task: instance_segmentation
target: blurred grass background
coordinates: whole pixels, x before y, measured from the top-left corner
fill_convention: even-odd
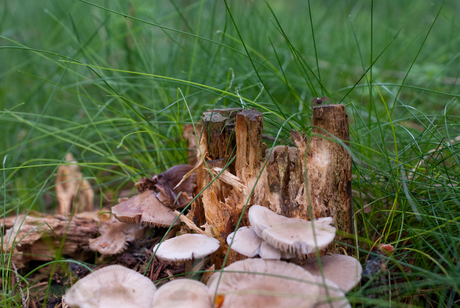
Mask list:
[[[460,30],[458,1],[256,1],[124,1],[19,1],[3,0],[0,6],[0,155],[2,163],[0,201],[6,215],[29,209],[50,213],[57,204],[54,188],[56,170],[69,150],[78,161],[85,176],[92,182],[101,206],[107,193],[114,198],[127,185],[146,175],[160,172],[173,165],[187,161],[186,141],[181,138],[182,125],[198,120],[205,109],[227,107],[256,108],[265,115],[265,134],[276,135],[282,124],[291,117],[281,131],[281,140],[287,140],[291,128],[310,131],[311,101],[315,96],[328,95],[333,102],[346,104],[350,122],[351,136],[350,150],[354,159],[353,187],[358,255],[363,264],[371,247],[379,242],[395,245],[395,254],[387,261],[392,274],[384,278],[383,295],[373,300],[366,298],[367,293],[379,293],[376,288],[359,288],[349,297],[352,302],[367,305],[407,305],[435,307],[459,306],[460,267],[458,263],[460,238],[459,173],[459,118]]]

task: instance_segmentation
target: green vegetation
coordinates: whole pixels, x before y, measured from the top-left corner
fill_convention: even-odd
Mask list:
[[[308,132],[311,127],[311,100],[316,96],[329,96],[333,102],[347,104],[351,133],[350,151],[353,157],[353,200],[356,222],[356,243],[360,260],[363,265],[373,244],[386,243],[395,246],[395,252],[388,260],[389,275],[385,275],[382,290],[375,290],[364,284],[348,297],[354,305],[451,307],[460,305],[460,266],[459,262],[460,226],[459,178],[460,170],[459,83],[460,9],[458,1],[274,1],[126,1],[121,0],[105,1],[3,1],[0,5],[0,158],[1,162],[0,201],[5,216],[28,210],[51,212],[57,204],[54,185],[57,166],[63,162],[68,151],[72,153],[91,182],[101,205],[107,192],[116,197],[123,187],[144,175],[160,172],[173,165],[187,161],[186,143],[181,137],[183,124],[198,120],[205,109],[228,107],[254,107],[265,114],[265,134],[276,136],[285,121],[279,138],[287,140],[291,127]],[[20,305],[20,298],[4,283],[0,303],[6,306]],[[366,298],[367,293],[380,294],[376,299]],[[12,273],[4,268],[1,280]],[[7,257],[2,254],[2,268]]]

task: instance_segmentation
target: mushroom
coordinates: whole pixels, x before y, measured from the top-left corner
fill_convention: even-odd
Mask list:
[[[178,279],[167,283],[159,288],[155,294],[152,307],[159,308],[181,308],[185,307],[190,308],[211,308],[211,301],[208,295],[208,287],[204,284],[198,281],[190,279]]]
[[[220,245],[218,240],[201,234],[185,234],[170,239],[156,245],[153,249],[159,259],[167,261],[176,262],[185,261],[185,272],[189,274],[192,270],[193,262],[196,259],[202,258],[213,253],[218,249]]]
[[[112,212],[119,221],[127,223],[136,223],[147,224],[151,226],[169,227],[171,224],[178,225],[179,221],[174,222],[177,217],[172,211],[172,210],[166,207],[158,200],[153,191],[147,190],[141,194],[134,196],[123,202],[113,207],[112,208]]]
[[[210,298],[215,298],[215,303],[219,303],[221,308],[242,307],[262,307],[266,308],[275,307],[312,307],[316,300],[319,289],[313,276],[299,266],[294,264],[275,260],[251,259],[234,262],[223,270],[221,280],[218,279],[220,273],[216,273],[208,282]]]
[[[324,279],[324,282],[322,277],[318,276],[314,276],[316,282],[317,282],[319,289],[317,300],[314,307],[317,308],[351,308],[349,303],[345,296],[344,292],[334,283],[328,279]]]
[[[248,217],[251,225],[255,233],[260,237],[262,237],[262,231],[265,229],[277,224],[294,221],[304,221],[296,218],[290,218],[277,214],[269,209],[265,207],[258,205],[254,205],[250,207],[248,213]]]
[[[232,243],[231,248],[239,253],[249,257],[253,257],[260,253],[260,247],[263,240],[255,233],[251,227],[240,227],[237,231],[232,233],[228,235],[227,239],[227,243],[230,245]],[[233,244],[232,242],[233,238]]]
[[[72,308],[109,308],[116,307],[133,308],[137,307],[146,308],[151,308],[156,288],[152,281],[146,277],[134,271],[119,265],[112,265],[98,270],[83,278],[73,285],[67,292],[65,296],[65,303]]]
[[[112,217],[109,222],[103,222],[99,230],[101,234],[99,237],[89,240],[89,246],[93,251],[97,251],[103,255],[111,255],[123,252],[127,247],[129,242],[131,242],[145,235],[146,229],[145,227],[137,224],[127,224],[119,221],[114,217]]]
[[[317,258],[306,259],[308,260],[301,266],[313,275],[320,276],[324,275],[324,277],[337,285],[340,289],[346,293],[355,287],[361,279],[362,270],[362,266],[355,258],[348,256],[337,254],[327,255],[320,258],[321,266],[320,265]]]
[[[151,190],[156,193],[159,200],[167,206],[174,209],[180,208],[184,206],[189,202],[194,190],[196,186],[196,176],[194,173],[186,178],[181,184],[180,182],[186,174],[193,170],[193,165],[181,164],[172,167],[162,173],[149,178],[143,178],[136,183],[137,190],[141,193],[147,190]],[[175,186],[180,183],[180,185],[177,187]]]
[[[324,224],[306,221],[298,219],[296,221],[277,224],[263,230],[261,237],[272,246],[282,251],[291,253],[292,254],[308,254],[314,252],[316,247],[320,250],[325,248],[328,244],[332,242],[335,236],[336,229],[334,227]]]
[[[282,258],[288,259],[292,258],[296,256],[295,254],[291,254],[287,252],[283,252],[267,243],[254,232],[253,228],[249,227],[240,227],[237,231],[230,234],[227,238],[227,243],[230,245],[232,242],[231,248],[239,253],[249,257],[253,257],[258,254],[261,258],[266,259],[274,259],[279,260]]]

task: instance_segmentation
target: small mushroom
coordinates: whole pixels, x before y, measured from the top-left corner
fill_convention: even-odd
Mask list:
[[[193,165],[181,164],[172,167],[162,173],[149,178],[143,178],[136,183],[137,190],[141,193],[147,190],[151,190],[155,192],[159,200],[167,206],[174,209],[180,208],[186,205],[190,201],[196,186],[196,176],[194,173],[186,179],[177,187],[175,186],[180,183],[184,176],[193,169]]]
[[[193,261],[196,259],[202,258],[213,253],[218,249],[220,245],[218,240],[201,234],[185,234],[170,239],[156,245],[153,249],[159,259],[174,262],[185,261],[185,272],[188,273],[192,271]]]
[[[208,287],[204,284],[198,281],[190,279],[178,279],[167,283],[159,288],[155,294],[152,307],[159,308],[211,308],[211,301],[208,295]]]
[[[294,264],[281,261],[257,259],[248,259],[235,262],[223,270],[221,280],[218,279],[220,273],[214,274],[208,282],[210,298],[214,298],[219,303],[221,308],[258,307],[270,308],[273,307],[312,307],[316,300],[319,289],[314,277],[299,266]]]
[[[146,308],[151,308],[156,288],[152,281],[146,277],[134,271],[119,265],[112,265],[98,270],[80,280],[71,287],[67,292],[65,296],[65,303],[72,308],[109,308],[116,307],[133,308],[137,307]]]
[[[293,254],[308,254],[314,252],[316,247],[320,250],[323,249],[332,242],[335,236],[336,229],[333,227],[328,225],[300,220],[278,224],[263,230],[262,234],[262,238],[271,245],[279,250]]]
[[[355,287],[359,282],[361,280],[362,268],[361,264],[353,257],[337,254],[329,255],[321,257],[321,268],[317,258],[313,258],[306,260],[302,267],[313,275],[320,276],[324,275],[324,277],[337,285],[340,289],[346,293]]]
[[[145,235],[146,229],[145,227],[137,224],[129,224],[118,221],[115,217],[112,217],[109,222],[103,222],[99,230],[101,234],[99,237],[89,240],[89,246],[93,251],[97,251],[103,255],[111,255],[123,252],[127,247],[129,242],[131,242]]]
[[[237,231],[232,233],[228,235],[227,240],[227,244],[228,242],[229,246],[233,238],[233,242],[231,248],[239,253],[249,257],[253,257],[259,254],[260,247],[263,240],[255,233],[251,227],[240,227]]]
[[[267,208],[259,205],[254,205],[250,207],[248,212],[248,216],[251,226],[256,234],[260,237],[262,237],[262,231],[265,229],[277,224],[288,222],[295,220],[300,220],[302,219],[290,218],[286,217],[275,213]]]
[[[173,213],[171,209],[166,207],[158,200],[153,191],[148,190],[139,195],[134,196],[123,202],[113,207],[112,208],[112,212],[119,221],[127,223],[136,223],[147,224],[151,226],[169,227],[171,224],[178,225],[179,221],[174,222],[177,216]]]
[[[240,227],[237,231],[230,234],[227,238],[227,242],[229,245],[234,237],[231,248],[239,253],[248,257],[253,257],[258,254],[261,258],[266,259],[271,259],[280,260],[281,258],[288,259],[292,258],[296,256],[295,254],[291,254],[287,252],[283,252],[267,243],[261,238],[257,236],[252,227]]]

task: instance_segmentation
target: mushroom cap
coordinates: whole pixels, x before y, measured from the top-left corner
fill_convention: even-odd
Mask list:
[[[321,276],[314,276],[319,288],[318,297],[314,307],[317,308],[351,308],[350,304],[344,294],[337,285],[328,279],[323,280]]]
[[[201,234],[184,234],[165,241],[156,245],[153,249],[156,253],[157,257],[163,260],[176,262],[201,258],[211,254],[217,250],[220,245],[218,240]],[[155,249],[159,246],[158,250]]]
[[[292,222],[277,224],[269,228],[264,229],[262,233],[262,238],[271,245],[280,250],[286,252],[298,254],[308,254],[314,252],[316,247],[321,250],[325,248],[334,239],[336,230],[334,227],[327,225],[309,222],[302,220],[298,220]]]
[[[176,279],[161,286],[155,294],[152,307],[159,308],[181,308],[185,307],[190,308],[211,308],[211,300],[208,295],[208,287],[204,284],[198,281],[190,279]]]
[[[133,307],[151,308],[156,288],[152,281],[146,277],[134,271],[119,265],[112,265],[98,270],[81,279],[68,290],[65,296],[65,301],[68,306],[72,308],[91,308],[95,307],[100,308],[123,307],[129,308]]]
[[[129,242],[133,241],[141,237],[145,234],[146,228],[137,224],[128,224],[119,221],[113,216],[109,222],[103,222],[99,229],[101,234],[99,237],[89,240],[89,246],[93,251],[97,251],[103,255],[111,255],[123,252],[127,247]]]
[[[234,239],[231,248],[239,253],[249,257],[253,257],[259,254],[260,247],[263,240],[259,237],[257,235],[251,227],[240,227],[237,231],[232,233],[228,235],[227,239],[227,243],[230,245],[233,237]]]
[[[263,241],[260,247],[260,249],[259,256],[263,259],[269,259],[280,260],[281,258],[281,251],[267,243],[268,242]]]
[[[216,298],[223,302],[220,308],[243,307],[262,307],[266,308],[277,307],[312,307],[315,302],[319,288],[316,284],[314,277],[299,266],[294,264],[275,260],[251,259],[244,260],[235,262],[223,270],[219,285],[218,272],[213,276],[208,283],[209,289],[209,296],[212,299],[216,293]]]
[[[362,271],[362,266],[355,258],[348,256],[337,254],[327,255],[321,257],[322,272],[321,270],[317,258],[306,259],[308,260],[301,266],[313,275],[320,276],[324,275],[324,277],[337,285],[340,289],[346,293],[355,287],[361,279]]]
[[[267,208],[259,205],[254,205],[250,207],[248,212],[248,216],[251,226],[256,234],[261,238],[263,230],[274,225],[287,222],[300,220],[302,219],[290,218],[286,217],[275,213]]]
[[[163,205],[154,194],[154,191],[146,191],[141,194],[134,196],[123,202],[113,207],[112,208],[112,212],[119,221],[127,223],[145,223],[154,226],[168,227],[173,223],[177,216],[168,208]],[[174,225],[180,224],[179,223],[178,219]]]
[[[188,199],[192,196],[196,186],[196,174],[194,173],[189,176],[181,183],[180,183],[185,175],[193,170],[193,166],[188,164],[180,164],[172,167],[162,173],[149,178],[143,178],[135,184],[139,192],[141,193],[147,190],[151,190],[155,192],[159,200],[169,207],[175,209],[185,206],[190,200]],[[176,187],[179,183],[181,184],[177,187]]]

